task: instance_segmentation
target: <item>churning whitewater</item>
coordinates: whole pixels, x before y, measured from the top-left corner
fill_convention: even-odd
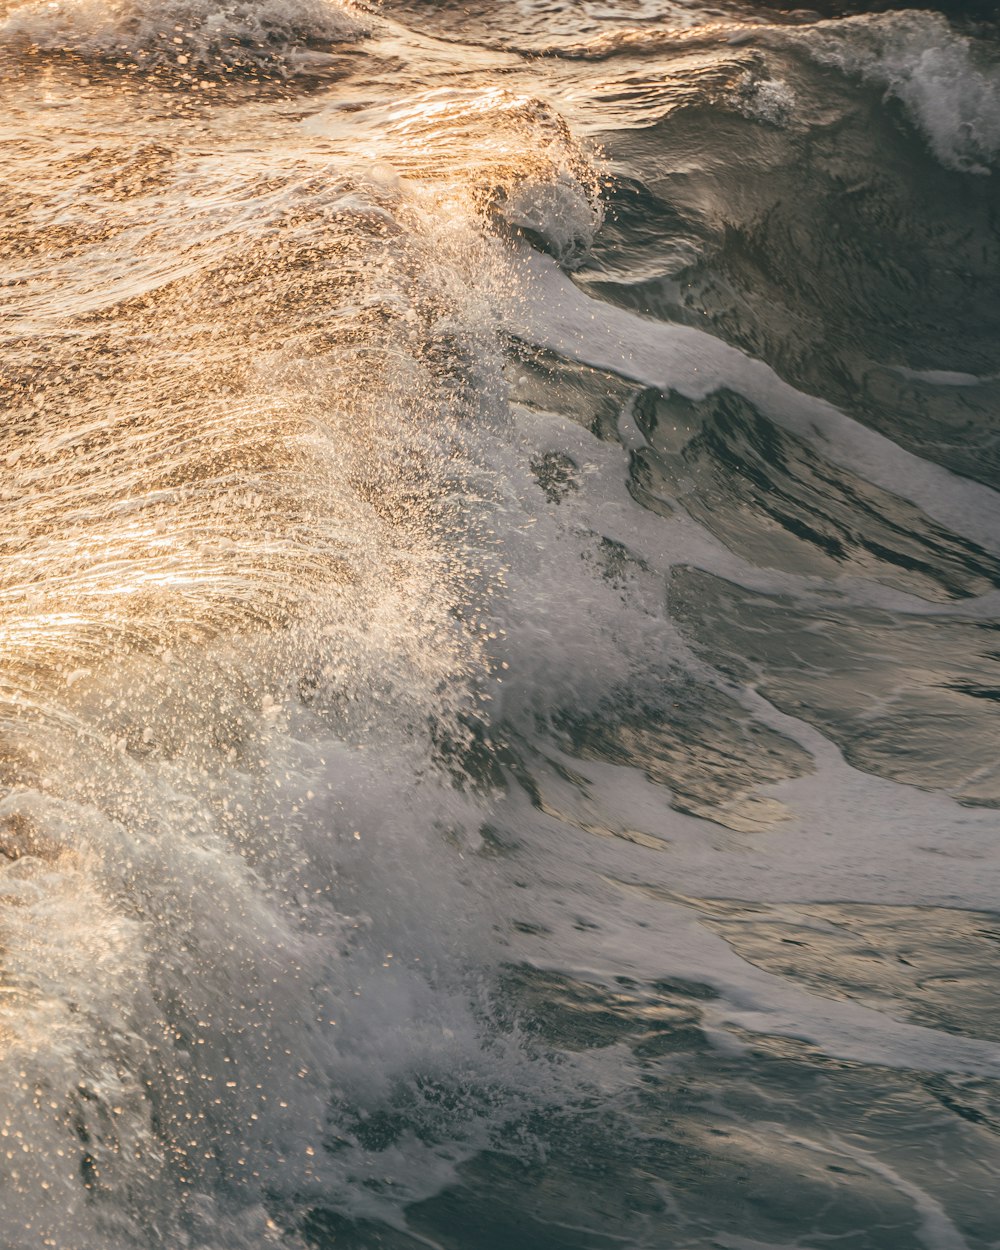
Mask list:
[[[0,7],[3,423],[0,433],[0,1245],[3,1250],[611,1250],[986,1250],[999,1244],[1000,645],[1000,36],[982,16],[909,10],[824,16],[743,1],[387,0],[379,7],[328,0],[15,0]]]

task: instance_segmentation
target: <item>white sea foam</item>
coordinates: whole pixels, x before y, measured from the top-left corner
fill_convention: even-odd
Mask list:
[[[434,761],[434,736],[460,742],[460,713],[475,716],[477,634],[458,623],[489,568],[481,558],[473,574],[438,541],[461,512],[455,470],[466,463],[455,419],[466,413],[462,397],[437,396],[421,361],[420,316],[477,359],[478,300],[450,298],[446,327],[435,285],[450,278],[449,263],[411,232],[406,263],[391,241],[403,234],[390,189],[282,178],[276,159],[268,168],[277,201],[242,172],[222,172],[241,259],[212,250],[202,300],[236,271],[244,296],[277,214],[284,244],[300,262],[317,236],[361,272],[359,324],[376,309],[367,346],[377,351],[385,324],[402,326],[378,371],[362,360],[355,388],[330,383],[338,362],[283,353],[281,333],[260,339],[242,402],[216,409],[209,389],[195,391],[192,427],[139,385],[122,425],[101,409],[73,420],[80,398],[49,387],[46,406],[23,424],[8,475],[4,612],[8,744],[17,742],[22,766],[0,811],[5,989],[3,1132],[17,1156],[4,1181],[5,1245],[107,1250],[153,1244],[235,1247],[267,1245],[266,1191],[392,1212],[450,1177],[466,1136],[516,1112],[517,1097],[491,1100],[506,1064],[503,1034],[484,1040],[490,937],[483,904],[469,913],[479,814]],[[401,1097],[424,1131],[375,1150],[359,1145],[361,1122]],[[88,464],[74,502],[42,482],[48,455],[60,456],[68,437]],[[182,479],[194,468],[197,491],[149,489],[148,439]],[[212,208],[218,185],[206,178],[176,205],[194,239],[200,197]],[[413,1082],[453,1083],[456,1114],[434,1112]],[[18,645],[30,649],[32,721],[15,689]],[[106,300],[133,259],[128,246],[112,253],[104,273]],[[493,342],[478,352],[482,384],[472,401],[486,418]],[[232,466],[277,427],[283,432],[249,474]],[[40,525],[26,532],[9,513],[28,494]],[[20,575],[20,559],[45,560],[52,576],[44,585]],[[388,1189],[383,1201],[361,1182],[375,1157]],[[180,623],[216,619],[193,645],[174,632]],[[405,521],[429,485],[441,508]],[[162,356],[147,346],[145,368],[170,368],[173,338]],[[244,515],[239,545],[224,532],[234,509]],[[295,268],[277,311],[280,316],[303,279]],[[397,501],[403,455],[414,494]],[[334,310],[317,300],[307,310],[322,326]],[[92,490],[111,492],[95,510],[80,501]],[[66,528],[88,535],[84,550],[65,539]],[[147,465],[143,487],[130,487],[136,463]],[[305,454],[288,480],[280,461]],[[285,280],[272,257],[270,289]],[[505,1084],[527,1090],[531,1073]]]
[[[513,262],[520,274],[501,303],[511,331],[540,346],[664,391],[674,390],[698,400],[725,386],[745,396],[783,426],[820,444],[824,455],[880,486],[914,502],[929,515],[991,550],[997,550],[1000,530],[1000,496],[990,488],[966,480],[907,451],[843,413],[828,402],[799,392],[764,363],[698,329],[658,322],[588,297],[552,262],[523,248]]]
[[[893,371],[908,380],[924,383],[931,386],[942,387],[975,387],[994,379],[990,378],[981,378],[975,375],[959,371],[939,370],[918,370],[907,368],[903,366],[893,366]]]

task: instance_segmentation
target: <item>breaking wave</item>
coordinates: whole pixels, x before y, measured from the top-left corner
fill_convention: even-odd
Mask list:
[[[232,72],[237,69],[291,68],[296,53],[323,52],[338,44],[358,39],[369,30],[369,18],[348,0],[230,0],[217,3],[207,0],[32,0],[9,8],[0,25],[0,42],[31,54],[60,54],[115,62],[184,74]]]

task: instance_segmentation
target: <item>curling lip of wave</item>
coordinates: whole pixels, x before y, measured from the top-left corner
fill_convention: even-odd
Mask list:
[[[348,0],[104,0],[31,0],[10,8],[0,23],[0,45],[51,55],[67,54],[90,59],[110,59],[152,69],[170,69],[183,74],[263,67],[281,70],[291,67],[295,51],[318,50],[362,37],[371,29],[367,18]]]

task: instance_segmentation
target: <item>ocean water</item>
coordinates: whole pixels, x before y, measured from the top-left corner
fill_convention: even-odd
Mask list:
[[[0,1249],[34,1250],[996,1250],[1000,1229],[1000,40],[991,5],[819,13],[735,0],[383,0],[10,0],[0,8],[0,392]]]

